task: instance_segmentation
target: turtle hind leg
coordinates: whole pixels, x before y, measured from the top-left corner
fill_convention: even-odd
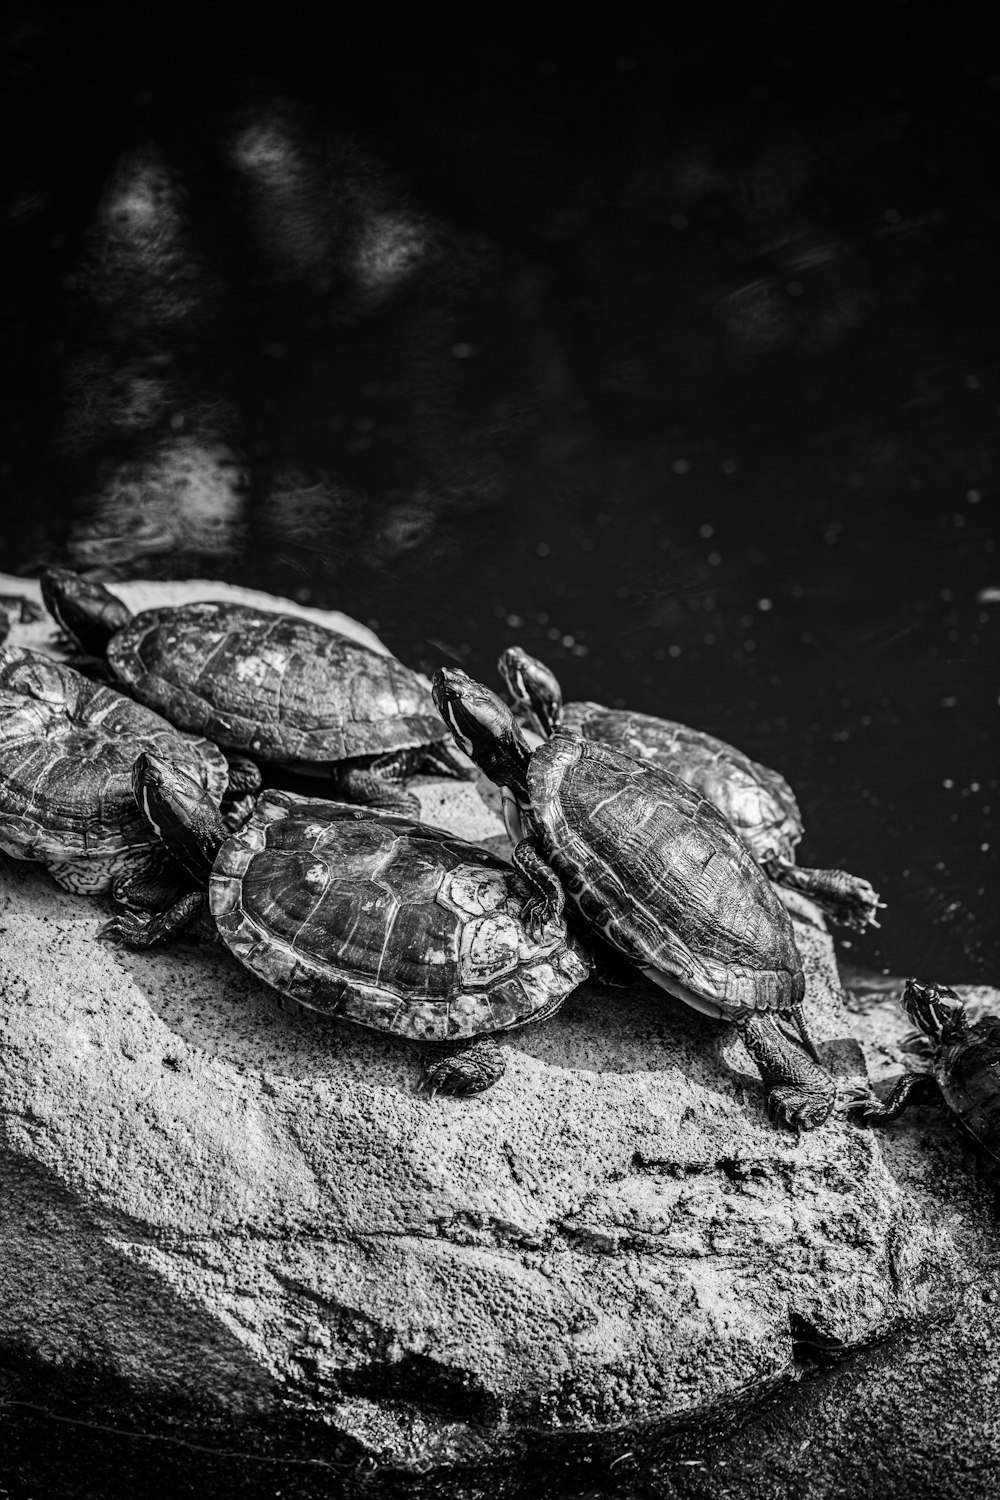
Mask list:
[[[402,783],[408,767],[408,756],[403,751],[346,763],[336,768],[336,787],[346,801],[387,811],[419,821],[421,813],[419,800],[413,793],[405,790]]]
[[[835,922],[861,930],[879,925],[875,913],[884,905],[868,881],[841,870],[819,870],[800,867],[789,861],[775,859],[768,862],[766,869],[773,880],[791,890],[799,891],[808,897]]]
[[[257,764],[248,757],[236,754],[226,755],[229,772],[229,778],[227,788],[221,800],[219,810],[227,829],[234,832],[239,830],[250,816],[260,795],[263,785],[261,772]]]
[[[446,1043],[424,1043],[422,1047],[425,1085],[431,1094],[442,1093],[457,1096],[469,1096],[481,1093],[493,1086],[506,1071],[506,1060],[502,1049],[490,1038],[480,1038],[470,1042]]]
[[[741,1037],[767,1088],[767,1105],[769,1117],[796,1130],[812,1129],[822,1125],[833,1111],[837,1094],[835,1081],[826,1071],[815,1063],[782,1033],[771,1015],[754,1013],[739,1024]]]

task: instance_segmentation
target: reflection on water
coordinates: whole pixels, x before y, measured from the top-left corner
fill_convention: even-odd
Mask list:
[[[875,30],[862,59],[834,52],[825,78],[791,14],[780,46],[741,31],[727,63],[688,20],[687,50],[655,59],[645,41],[506,41],[456,74],[430,40],[370,34],[334,49],[301,15],[233,51],[226,25],[134,53],[131,69],[110,70],[101,42],[62,13],[18,37],[13,90],[16,183],[5,208],[20,297],[9,313],[21,378],[10,413],[2,565],[15,570],[58,559],[109,579],[140,573],[219,576],[344,609],[371,623],[416,668],[457,660],[492,683],[498,650],[515,641],[553,663],[567,694],[667,714],[718,734],[789,777],[804,809],[803,863],[866,875],[889,902],[882,932],[844,941],[856,962],[956,981],[996,978],[1000,949],[995,911],[996,431],[1000,377],[993,336],[999,228],[975,154],[1000,103],[974,53],[935,37],[906,55]]]

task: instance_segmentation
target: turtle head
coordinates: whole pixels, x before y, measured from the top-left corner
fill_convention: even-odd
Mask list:
[[[228,834],[219,812],[206,789],[186,772],[164,757],[145,751],[138,756],[132,767],[132,784],[134,797],[141,811],[168,851],[201,887],[207,885],[215,858]]]
[[[89,655],[103,657],[109,640],[131,620],[131,613],[125,604],[101,584],[84,578],[68,569],[52,567],[44,570],[40,579],[42,595],[46,607],[62,630]]]
[[[442,667],[433,675],[432,692],[436,706],[459,746],[495,785],[509,788],[521,799],[527,795],[527,771],[531,750],[516,723],[510,709],[497,695],[459,669]]]
[[[516,707],[527,711],[539,733],[547,738],[559,727],[562,713],[562,692],[554,673],[542,662],[519,647],[513,646],[504,650],[498,661],[498,668]]]
[[[906,981],[901,1002],[908,1017],[933,1044],[945,1043],[956,1038],[966,1028],[966,1014],[964,1004],[958,995],[947,986],[930,984],[924,986],[911,978]]]

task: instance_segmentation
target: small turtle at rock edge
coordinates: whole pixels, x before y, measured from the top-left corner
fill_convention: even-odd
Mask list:
[[[906,980],[900,1004],[918,1030],[909,1048],[930,1062],[930,1071],[910,1071],[899,1078],[884,1102],[863,1093],[848,1108],[860,1112],[864,1118],[881,1123],[897,1119],[910,1104],[933,1104],[947,1108],[965,1133],[991,1158],[1000,1163],[1000,1016],[987,1015],[972,1024],[960,997],[946,985],[921,984],[912,978]]]
[[[822,1125],[836,1104],[836,1084],[819,1064],[801,1018],[805,981],[788,914],[750,853],[715,806],[690,785],[658,767],[639,762],[593,740],[557,731],[533,753],[502,699],[458,669],[444,668],[435,673],[433,689],[438,708],[465,752],[501,790],[505,822],[513,845],[512,862],[534,888],[528,920],[544,921],[562,913],[567,897],[586,926],[659,986],[704,1014],[733,1021],[766,1084],[770,1116],[799,1129]],[[775,1016],[793,1016],[813,1060],[781,1031]]]
[[[144,749],[170,756],[217,807],[227,794],[227,761],[213,743],[181,733],[157,714],[108,687],[91,682],[67,666],[26,648],[4,647],[0,649],[0,849],[16,859],[41,863],[63,889],[76,893],[101,894],[126,877],[137,901],[141,890],[155,903],[177,889],[180,872],[174,873],[157,837],[135,804],[131,779],[134,760]]]
[[[227,751],[241,752],[258,762],[278,763],[300,774],[330,778],[332,792],[346,800],[419,815],[419,801],[400,784],[406,776],[424,773],[466,779],[471,774],[450,749],[447,734],[424,682],[402,663],[311,620],[234,603],[209,601],[149,609],[134,616],[112,592],[65,569],[49,568],[40,579],[47,608],[64,631],[91,658],[105,658],[117,684],[183,730],[207,736]]]
[[[559,728],[611,747],[642,762],[660,767],[695,787],[724,814],[778,889],[801,893],[838,923],[861,929],[879,925],[874,914],[883,904],[869,883],[844,871],[806,869],[795,864],[795,848],[804,833],[801,816],[793,791],[784,778],[720,739],[671,720],[588,702],[563,703],[560,685],[549,667],[517,646],[504,650],[497,664],[517,709],[525,711],[540,734],[547,737]]]
[[[558,916],[530,929],[521,914],[532,893],[518,873],[493,854],[445,831],[395,815],[274,791],[264,792],[245,826],[230,835],[203,790],[179,767],[156,755],[139,756],[134,769],[135,800],[195,885],[169,907],[151,916],[125,909],[104,931],[130,946],[145,948],[167,940],[204,916],[206,905],[221,939],[245,966],[274,989],[323,1014],[423,1044],[427,1080],[434,1091],[466,1095],[481,1092],[502,1076],[506,1059],[491,1035],[550,1017],[589,972],[589,963]],[[115,894],[127,906],[130,892],[123,884]]]

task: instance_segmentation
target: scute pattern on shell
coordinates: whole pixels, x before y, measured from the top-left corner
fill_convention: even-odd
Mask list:
[[[139,753],[149,749],[180,765],[219,801],[227,785],[228,769],[216,746],[180,733],[157,714],[106,686],[93,683],[69,667],[26,648],[0,648],[0,847],[17,858],[46,862],[65,888],[90,892],[107,889],[115,875],[129,865],[128,850],[144,857],[160,843],[135,803],[131,781],[132,766]],[[73,868],[78,861],[87,861],[88,869]]]
[[[228,749],[246,750],[262,760],[327,762],[444,741],[447,732],[422,681],[402,664],[309,620],[230,603],[206,602],[143,611],[110,641],[107,656],[115,672],[139,697],[185,730],[207,735]]]
[[[541,832],[546,854],[582,915],[634,962],[665,971],[733,1017],[749,1011],[785,1009],[803,996],[804,977],[789,918],[755,860],[716,807],[685,781],[595,742],[558,732],[534,752],[528,773],[533,814]]]
[[[444,831],[403,818],[271,791],[262,796],[249,823],[222,846],[210,882],[209,903],[220,933],[235,955],[270,986],[323,1013],[419,1040],[453,1040],[522,1025],[555,1006],[586,977],[588,964],[569,942],[562,922],[551,923],[536,942],[519,917],[529,892],[517,872],[490,853]]]
[[[562,729],[618,750],[638,760],[654,765],[695,787],[722,812],[762,863],[775,856],[792,860],[803,830],[801,816],[793,791],[780,774],[755,761],[722,740],[679,723],[649,715],[607,708],[591,701],[566,704],[562,717]]]

